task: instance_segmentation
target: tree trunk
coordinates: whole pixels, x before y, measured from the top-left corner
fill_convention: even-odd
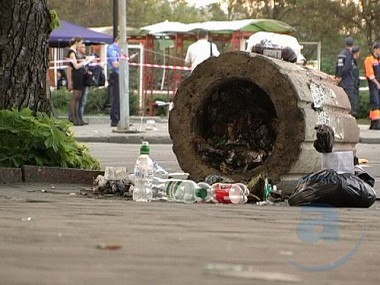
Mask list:
[[[51,18],[47,5],[46,0],[0,0],[1,13],[0,22],[0,109],[10,109],[15,108],[19,110],[28,107],[35,112],[41,111],[50,114],[52,111],[52,106],[50,98],[50,91],[47,78],[48,64],[48,40],[51,30],[50,26]]]

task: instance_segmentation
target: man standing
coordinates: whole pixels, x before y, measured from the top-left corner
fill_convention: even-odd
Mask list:
[[[219,52],[216,45],[208,40],[208,31],[204,30],[199,30],[197,36],[198,41],[194,43],[189,46],[187,52],[185,60],[185,64],[187,65],[191,65],[191,70],[193,71],[197,65],[209,58],[209,57],[214,56],[219,56]]]
[[[120,38],[117,36],[114,41],[114,43],[109,46],[107,50],[107,61],[109,73],[109,78],[108,76],[109,83],[109,87],[111,102],[111,110],[110,112],[111,126],[117,126],[119,122],[120,118],[120,103],[119,80],[119,62],[121,55],[121,49],[119,44]]]
[[[373,50],[372,54],[367,57],[364,62],[365,70],[366,77],[367,77],[370,95],[370,102],[371,106],[370,117],[371,121],[370,128],[372,130],[380,130],[380,70],[380,42],[375,42],[373,46]]]
[[[354,108],[354,89],[355,81],[353,72],[354,60],[353,62],[352,48],[354,44],[354,39],[350,36],[345,39],[345,49],[338,55],[336,65],[336,72],[335,77],[337,81],[339,86],[343,88],[348,96],[351,104],[351,112],[354,116],[353,106]]]
[[[359,96],[360,78],[360,74],[359,70],[358,61],[360,57],[360,47],[356,46],[355,45],[352,49],[353,61],[354,62],[353,69],[354,83],[354,87],[353,98],[351,104],[351,115],[355,117],[359,116],[358,115],[359,109]]]

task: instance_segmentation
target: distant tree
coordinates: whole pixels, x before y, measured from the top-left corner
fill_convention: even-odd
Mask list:
[[[51,31],[51,16],[47,7],[46,0],[0,0],[1,13],[0,22],[0,109],[10,109],[15,108],[19,110],[28,107],[35,112],[39,111],[49,113],[52,111],[49,86],[47,77],[48,63],[48,38]]]
[[[137,28],[166,20],[183,22],[186,23],[202,20],[202,14],[194,7],[188,5],[186,1],[182,0],[173,0],[175,1],[163,0],[159,1],[155,0],[127,0],[127,22],[128,26]],[[79,5],[77,0],[47,0],[49,9],[55,9],[61,19],[65,20],[88,27],[95,26],[111,26],[113,23],[113,0],[82,0]]]
[[[113,22],[113,0],[83,0],[79,1],[75,0],[47,0],[48,8],[56,10],[60,19],[75,23],[76,24],[88,27],[105,26],[111,26]]]
[[[228,20],[228,16],[227,15],[223,10],[221,6],[221,3],[214,3],[207,6],[207,7],[202,9],[201,12],[205,15],[203,16],[211,21],[223,21]]]

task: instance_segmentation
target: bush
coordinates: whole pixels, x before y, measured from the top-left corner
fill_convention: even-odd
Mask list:
[[[102,89],[90,87],[89,92],[87,99],[87,102],[85,110],[85,114],[98,114],[103,112],[105,107],[108,100],[108,89],[106,88],[100,88]]]
[[[66,117],[68,113],[70,100],[72,99],[72,93],[71,93],[66,89],[60,89],[52,92],[52,96],[51,97],[54,110],[54,114],[58,116],[59,115],[66,115]]]
[[[91,115],[104,113],[108,113],[107,108],[110,104],[110,100],[108,92],[108,88],[102,88],[90,87],[85,110],[85,115]],[[69,109],[69,105],[72,98],[72,93],[65,89],[60,89],[52,92],[52,101],[55,115],[60,116],[67,116]],[[139,115],[139,97],[133,92],[131,92],[129,97],[130,107],[130,115]]]
[[[359,108],[358,117],[361,118],[368,118],[369,116],[370,106],[369,91],[363,91],[359,93]]]
[[[35,117],[30,109],[23,109],[22,111],[12,110],[0,110],[0,166],[5,167],[18,167],[25,165],[51,166],[68,168],[91,169],[96,170],[100,169],[100,165],[98,161],[90,155],[88,149],[84,145],[77,142],[70,130],[70,123],[67,121],[58,120],[43,113],[37,113]]]

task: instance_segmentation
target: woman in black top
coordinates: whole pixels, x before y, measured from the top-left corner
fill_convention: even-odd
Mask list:
[[[70,48],[68,52],[68,57],[70,61],[69,68],[71,71],[71,76],[68,76],[69,84],[69,90],[73,89],[73,97],[70,103],[70,109],[72,122],[76,125],[83,125],[83,123],[80,119],[79,114],[79,107],[82,95],[83,88],[84,88],[83,84],[84,78],[84,62],[80,62],[80,61],[77,55],[77,48],[83,43],[83,39],[80,37],[75,37],[70,43]]]

